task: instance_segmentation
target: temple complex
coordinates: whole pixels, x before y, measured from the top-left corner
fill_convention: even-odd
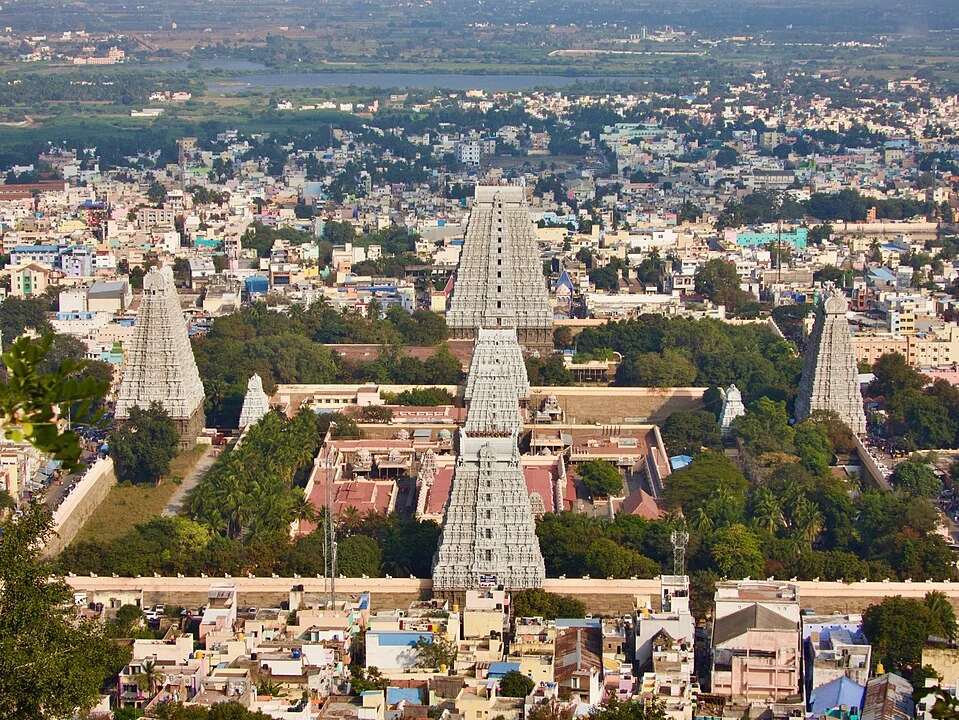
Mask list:
[[[833,411],[857,434],[865,434],[866,428],[863,401],[858,379],[858,370],[853,348],[851,335],[846,317],[848,306],[846,299],[837,292],[827,292],[820,303],[805,354],[805,360],[795,410],[797,421],[805,420],[813,411],[822,410]]]
[[[256,423],[270,411],[269,401],[263,389],[262,380],[258,374],[254,373],[249,379],[247,392],[245,396],[239,420],[239,426],[241,430]]]
[[[526,201],[525,188],[516,186],[477,186],[455,282],[447,322],[453,338],[473,338],[480,327],[515,327],[520,345],[527,350],[551,351],[553,347],[552,330],[553,313],[542,271],[542,265]]]
[[[725,390],[722,408],[720,416],[720,425],[721,431],[724,437],[728,437],[732,431],[732,424],[735,419],[745,414],[746,410],[743,401],[741,392],[734,383]]]
[[[523,427],[519,404],[529,396],[529,385],[515,331],[511,329],[479,329],[466,392],[468,407],[466,424],[459,432],[459,449],[438,549],[433,564],[434,590],[456,591],[501,586],[509,590],[541,587],[545,576],[545,568],[535,531],[532,508],[520,462],[518,436]]]
[[[116,409],[116,418],[121,421],[129,418],[130,410],[134,407],[148,408],[153,402],[159,403],[174,421],[180,434],[180,443],[184,448],[193,445],[204,424],[204,389],[197,370],[171,268],[152,268],[144,277],[142,298],[120,388]]]

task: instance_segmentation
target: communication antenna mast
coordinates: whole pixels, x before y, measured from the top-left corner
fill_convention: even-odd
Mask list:
[[[680,530],[674,530],[671,534],[671,541],[673,546],[674,564],[674,575],[679,576],[685,575],[685,556],[689,538],[689,533],[682,529]]]
[[[327,575],[329,579],[329,601],[331,611],[335,608],[336,597],[335,586],[337,570],[336,563],[337,548],[335,518],[334,513],[334,494],[333,487],[335,475],[335,468],[332,458],[328,454],[327,485],[326,539],[327,553],[326,564],[328,568]],[[331,422],[327,437],[327,442],[332,436],[332,431],[337,423]]]

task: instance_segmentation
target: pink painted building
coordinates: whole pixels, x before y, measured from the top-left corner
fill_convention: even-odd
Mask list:
[[[713,642],[712,693],[726,698],[735,705],[802,703],[801,684],[801,639],[799,627],[799,605],[797,587],[784,583],[752,581],[721,583],[717,585]]]

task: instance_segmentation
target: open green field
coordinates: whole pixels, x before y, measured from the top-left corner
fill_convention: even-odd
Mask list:
[[[160,515],[181,481],[193,468],[209,447],[204,445],[197,445],[189,450],[184,451],[173,460],[169,476],[162,479],[159,485],[142,485],[116,484],[78,534],[74,542],[90,541],[105,542],[121,536],[133,529],[135,525],[140,524]]]

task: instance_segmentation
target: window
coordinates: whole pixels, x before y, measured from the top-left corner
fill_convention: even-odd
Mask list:
[[[485,537],[488,539],[492,539],[492,529],[488,528],[485,531]]]
[[[492,560],[492,551],[490,550],[485,550],[485,560],[488,562]]]

